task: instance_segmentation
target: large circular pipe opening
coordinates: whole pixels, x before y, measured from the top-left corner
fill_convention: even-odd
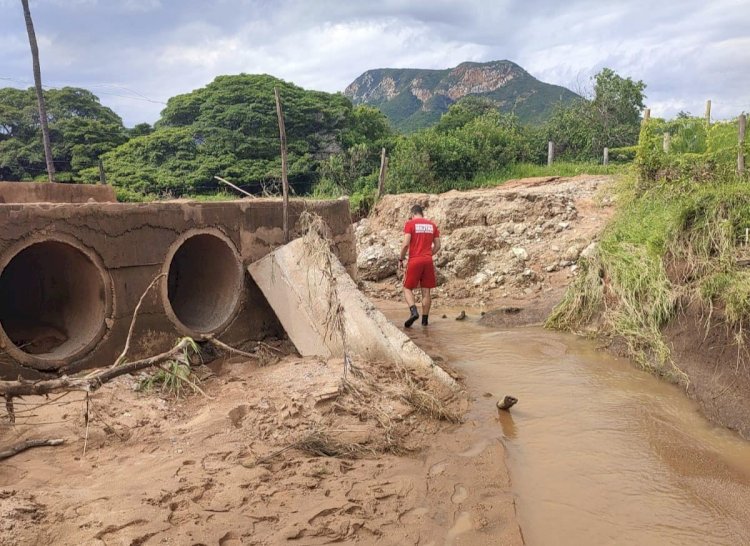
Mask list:
[[[226,326],[233,317],[240,302],[242,285],[244,278],[241,261],[230,240],[218,233],[202,233],[185,236],[175,245],[171,258],[167,260],[168,271],[166,284],[167,294],[167,311],[173,321],[189,335],[216,333]]]
[[[7,262],[0,275],[0,325],[6,338],[12,345],[8,350],[24,361],[48,360],[60,361],[73,359],[98,340],[103,331],[108,304],[105,287],[106,275],[102,267],[98,265],[81,249],[60,240],[48,240],[33,243],[22,248]]]

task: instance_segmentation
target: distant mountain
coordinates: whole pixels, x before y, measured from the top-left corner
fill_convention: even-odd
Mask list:
[[[465,62],[452,69],[437,70],[423,69],[376,69],[366,71],[347,87],[344,93],[355,104],[369,104],[380,109],[397,129],[407,132],[427,127],[437,122],[451,104],[468,95],[483,97],[492,100],[502,112],[514,112],[523,123],[538,123],[547,120],[557,102],[567,103],[580,97],[566,88],[539,81],[515,63],[505,60],[482,63]]]

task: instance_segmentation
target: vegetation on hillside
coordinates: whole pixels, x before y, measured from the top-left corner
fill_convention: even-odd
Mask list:
[[[363,103],[379,108],[388,118],[395,130],[407,134],[434,126],[462,93],[469,93],[459,99],[478,98],[492,104],[494,109],[504,114],[513,114],[524,124],[542,124],[548,119],[555,105],[568,105],[579,97],[568,89],[539,81],[518,65],[509,61],[494,61],[485,63],[466,62],[452,69],[435,70],[423,69],[383,69],[369,70],[356,79],[347,89],[346,93],[356,104]],[[475,91],[476,79],[463,80],[467,71],[482,71],[489,80],[499,76],[498,88],[481,91]],[[425,92],[431,95],[423,101],[417,95]],[[390,90],[387,96],[381,91],[385,86]],[[381,84],[387,79],[390,85]],[[468,92],[467,81],[471,82]]]
[[[579,261],[580,274],[548,321],[548,326],[565,329],[584,330],[594,327],[596,334],[619,337],[625,341],[630,355],[645,367],[675,380],[685,379],[671,358],[661,331],[683,306],[694,301],[701,302],[709,319],[715,307],[720,307],[728,326],[733,329],[738,347],[744,347],[750,311],[750,274],[736,264],[738,257],[749,252],[747,232],[750,227],[750,195],[747,175],[736,174],[737,140],[737,122],[716,123],[709,127],[703,119],[682,115],[672,122],[656,119],[644,122],[637,151],[637,170],[619,191],[618,214],[604,232],[594,254]],[[663,150],[663,134],[666,130],[672,134],[672,147],[668,153]]]
[[[388,192],[433,192],[495,184],[545,164],[548,138],[560,143],[553,173],[588,171],[600,162],[601,146],[635,144],[644,85],[605,70],[595,80],[594,99],[558,108],[548,124],[527,125],[517,115],[499,113],[493,100],[469,96],[452,105],[433,127],[407,135],[396,134],[381,111],[367,105],[354,106],[343,95],[309,91],[266,75],[220,76],[207,86],[170,99],[154,127],[144,124],[125,129],[120,118],[88,91],[71,88],[47,91],[58,180],[94,183],[99,179],[98,162],[101,158],[109,182],[116,186],[119,199],[136,201],[164,196],[194,196],[215,194],[225,188],[213,177],[218,175],[251,192],[277,191],[280,178],[279,140],[273,88],[278,86],[283,103],[288,141],[290,183],[297,194],[310,194],[320,197],[351,196],[354,209],[366,212],[375,199],[382,147],[389,155]],[[0,89],[0,178],[8,180],[38,179],[45,174],[33,90]],[[611,159],[633,160],[635,149],[621,148]],[[571,161],[579,162],[579,166],[562,165]]]

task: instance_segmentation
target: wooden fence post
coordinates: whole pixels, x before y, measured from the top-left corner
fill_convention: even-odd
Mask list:
[[[287,156],[286,137],[284,120],[278,87],[274,87],[274,91],[278,121],[280,137],[282,172],[283,204],[283,234],[285,243],[289,242],[288,207],[289,194],[287,172]]]
[[[554,148],[554,142],[552,141],[548,141],[548,152],[547,165],[550,166],[553,164],[554,158],[555,149]]]
[[[711,121],[711,101],[710,99],[706,101],[705,116],[706,125],[710,127]]]
[[[382,148],[381,152],[381,156],[380,169],[378,183],[378,191],[377,198],[380,199],[384,195],[385,191],[385,180],[386,176],[387,166],[388,159],[386,155],[386,149]]]
[[[608,147],[604,147],[603,152],[603,165],[608,165],[609,161],[609,149]]]
[[[738,145],[737,170],[740,175],[744,174],[745,168],[745,161],[744,150],[746,127],[746,118],[745,114],[741,114],[738,119]]]
[[[668,131],[663,134],[663,150],[666,154],[670,152],[671,142],[671,135]]]
[[[100,184],[105,185],[107,184],[105,173],[103,165],[103,161],[100,159],[98,160],[99,176]]]

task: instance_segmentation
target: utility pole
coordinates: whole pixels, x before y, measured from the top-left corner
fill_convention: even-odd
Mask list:
[[[289,243],[288,207],[289,193],[288,188],[287,165],[287,146],[285,126],[281,102],[278,88],[274,86],[274,90],[280,137],[281,149],[281,157],[283,196],[283,226],[284,242]]]
[[[49,182],[54,182],[55,169],[53,160],[49,135],[48,121],[42,87],[39,54],[38,47],[33,24],[30,12],[28,0],[21,0],[22,4],[31,51],[32,56],[34,80],[38,104],[39,115],[47,170]]]

